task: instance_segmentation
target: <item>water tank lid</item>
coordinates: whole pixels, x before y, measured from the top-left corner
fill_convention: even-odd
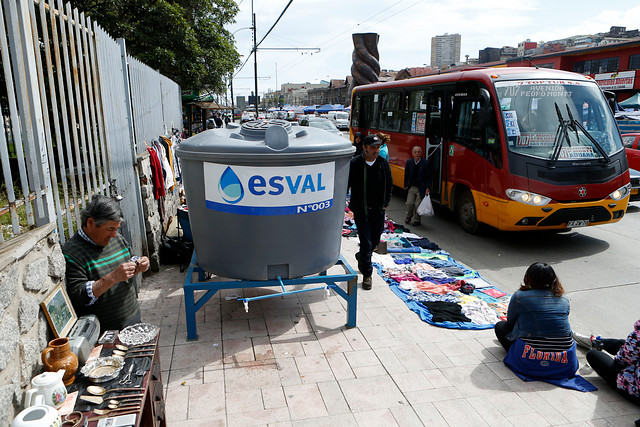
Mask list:
[[[299,128],[284,120],[255,120],[245,123],[239,128],[232,127],[207,130],[183,141],[176,150],[176,155],[182,159],[204,161],[231,161],[238,164],[246,163],[255,164],[256,160],[272,163],[287,161],[327,160],[353,154],[354,149],[350,140],[338,134],[333,134],[323,130],[309,127],[300,132]]]

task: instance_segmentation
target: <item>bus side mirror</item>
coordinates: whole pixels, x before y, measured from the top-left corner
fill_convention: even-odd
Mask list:
[[[484,127],[490,122],[491,105],[490,102],[491,102],[490,95],[487,89],[481,87],[480,92],[480,96],[482,100],[482,105],[479,116],[479,121],[481,126]]]
[[[618,111],[617,104],[617,97],[615,93],[608,91],[602,91],[605,96],[608,102],[608,104],[611,110],[614,114]]]

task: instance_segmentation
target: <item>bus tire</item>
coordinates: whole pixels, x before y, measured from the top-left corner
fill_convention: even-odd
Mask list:
[[[465,231],[471,234],[477,233],[479,228],[474,200],[470,191],[467,190],[461,193],[456,204],[456,215],[461,228]]]

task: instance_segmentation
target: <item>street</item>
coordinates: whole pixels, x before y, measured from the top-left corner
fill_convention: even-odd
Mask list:
[[[463,231],[458,225],[453,214],[446,209],[436,208],[435,216],[423,219],[421,226],[409,227],[414,233],[428,238],[450,253],[453,258],[478,271],[486,279],[501,290],[511,293],[517,290],[529,265],[537,261],[549,263],[554,267],[571,302],[570,322],[573,330],[580,333],[623,338],[633,329],[633,324],[640,316],[640,261],[638,256],[640,220],[640,202],[630,203],[626,216],[620,222],[608,225],[574,229],[566,232],[502,232],[488,227],[478,235],[471,235]],[[396,193],[393,197],[387,215],[396,222],[404,223],[404,194],[395,188]]]

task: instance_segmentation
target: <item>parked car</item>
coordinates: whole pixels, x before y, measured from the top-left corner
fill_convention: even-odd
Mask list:
[[[305,126],[314,127],[320,129],[325,130],[331,133],[342,134],[336,127],[329,119],[318,117],[311,117],[309,118],[302,119],[298,122],[301,126]]]
[[[630,177],[631,189],[630,201],[640,201],[640,171],[629,168]]]
[[[349,113],[342,111],[332,111],[327,114],[327,118],[332,121],[337,128],[341,130],[349,130]]]
[[[255,119],[255,115],[254,113],[245,111],[245,112],[242,113],[242,118],[241,120],[243,123],[247,121],[253,120]]]
[[[640,133],[628,133],[622,135],[623,142],[627,156],[629,167],[640,171]]]

